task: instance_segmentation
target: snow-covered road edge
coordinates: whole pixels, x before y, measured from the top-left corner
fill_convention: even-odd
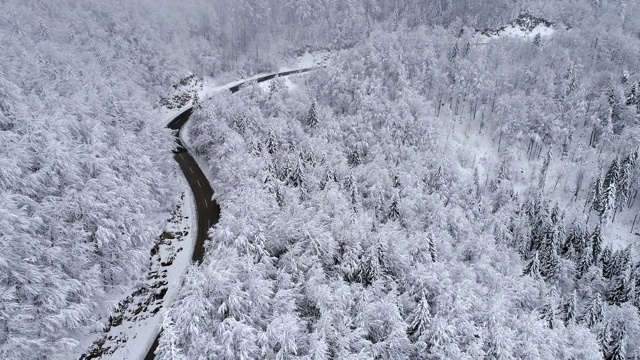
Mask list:
[[[195,200],[187,181],[182,172],[178,170],[184,189],[183,216],[189,224],[189,233],[181,244],[184,249],[177,254],[175,260],[172,265],[168,267],[167,274],[167,292],[163,298],[162,309],[168,308],[173,302],[181,286],[183,278],[191,264],[191,259],[195,244],[197,232],[197,221]],[[139,326],[130,330],[136,334],[128,339],[141,339],[137,341],[129,340],[125,346],[112,354],[102,358],[115,360],[128,359],[134,359],[143,360],[151,347],[161,328],[162,323],[164,319],[163,311],[161,310],[147,320],[148,324]]]

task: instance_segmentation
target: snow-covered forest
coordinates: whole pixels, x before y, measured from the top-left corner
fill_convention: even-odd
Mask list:
[[[319,0],[133,0],[2,0],[0,11],[0,359],[66,359],[75,355],[84,338],[100,331],[119,300],[140,281],[149,265],[150,251],[181,194],[179,169],[172,159],[174,136],[165,126],[161,101],[187,76],[211,78],[220,83],[275,70],[285,61],[308,51],[333,53],[332,63],[311,72],[262,84],[249,83],[236,93],[222,92],[198,101],[185,130],[188,146],[205,166],[221,208],[220,222],[211,229],[203,263],[191,266],[174,303],[166,314],[157,359],[640,359],[640,219],[638,148],[640,144],[640,5],[631,0],[532,0],[515,3],[508,0]]]

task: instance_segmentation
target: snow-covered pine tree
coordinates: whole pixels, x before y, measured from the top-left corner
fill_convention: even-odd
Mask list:
[[[275,190],[275,195],[276,201],[279,207],[283,207],[285,203],[285,200],[283,191],[279,185],[276,185]]]
[[[579,223],[576,220],[572,225],[568,233],[565,241],[561,249],[560,254],[565,257],[576,261],[580,258],[580,254],[581,254],[584,247],[584,231]]]
[[[310,128],[315,129],[318,125],[318,120],[317,105],[315,100],[313,100],[307,115],[306,121],[306,125]]]
[[[541,47],[542,43],[541,37],[540,33],[538,33],[534,36],[533,43],[536,47]]]
[[[604,305],[600,293],[596,293],[591,299],[588,304],[582,317],[582,321],[590,328],[599,323],[603,320],[603,313]]]
[[[450,63],[454,63],[459,53],[459,47],[457,42],[452,49],[449,54],[449,61]]]
[[[627,279],[626,275],[622,274],[614,277],[610,282],[609,288],[606,295],[608,302],[612,304],[619,305],[628,301],[629,299],[630,288],[628,279]]]
[[[617,186],[616,188],[617,192],[616,196],[617,200],[617,205],[619,210],[623,210],[625,208],[629,198],[631,189],[632,175],[633,170],[637,162],[638,153],[634,151],[626,155],[623,159],[620,165],[619,175],[617,181]]]
[[[555,307],[554,305],[548,302],[543,305],[543,306],[541,310],[541,319],[545,321],[548,327],[553,330],[554,328],[554,323],[556,319],[556,312]]]
[[[351,152],[349,157],[349,161],[350,165],[354,166],[354,167],[359,165],[362,164],[362,159],[358,146],[355,146],[353,150]]]
[[[442,165],[439,165],[435,173],[431,176],[429,183],[429,186],[436,191],[439,191],[442,186],[443,186],[444,182],[443,178]]]
[[[631,295],[631,300],[634,305],[639,309],[640,309],[640,263],[636,264],[636,265],[632,275],[633,283],[633,292]]]
[[[612,333],[606,343],[604,350],[604,360],[626,360],[627,335],[623,325],[618,330]]]
[[[437,262],[438,258],[437,251],[433,237],[433,235],[430,231],[427,235],[428,244],[427,244],[431,259],[433,262]]]
[[[616,182],[612,182],[604,189],[603,198],[603,210],[600,215],[601,221],[610,221],[614,216],[615,212],[617,208],[617,187]]]
[[[357,211],[357,207],[356,205],[359,201],[360,198],[359,193],[358,187],[355,181],[353,173],[351,172],[348,176],[345,182],[344,186],[346,191],[348,192],[351,203],[354,207],[353,206],[354,211]]]
[[[603,275],[606,279],[610,279],[614,276],[615,272],[615,264],[612,251],[610,246],[607,246],[603,251],[600,260],[602,264]]]
[[[630,90],[629,94],[627,94],[626,99],[626,105],[629,106],[633,106],[637,105],[638,95],[638,93],[637,84],[633,84]]]
[[[602,174],[599,174],[593,184],[590,190],[589,197],[589,201],[591,204],[591,209],[595,211],[599,214],[602,214],[605,208],[604,203],[605,205],[605,199],[603,198],[604,194],[603,181]]]
[[[592,257],[593,255],[593,251],[591,248],[591,244],[588,245],[580,255],[580,256],[576,265],[576,279],[580,279],[588,272],[589,268],[593,265],[593,261]]]
[[[541,266],[539,256],[539,251],[535,251],[534,255],[532,257],[527,265],[524,270],[524,275],[526,275],[530,276],[534,278],[538,278],[541,277]]]
[[[602,250],[602,244],[603,240],[601,234],[601,227],[598,223],[590,237],[592,253],[592,260],[594,264],[599,261]]]
[[[603,191],[602,196],[602,203],[603,207],[601,215],[604,219],[611,219],[617,207],[617,201],[616,196],[618,192],[617,186],[620,179],[620,162],[617,157],[611,162],[611,163],[602,183],[602,187]]]
[[[410,336],[416,339],[422,338],[427,332],[430,326],[431,319],[431,315],[430,306],[427,299],[427,294],[425,289],[422,289],[420,299],[418,300],[418,304],[411,314],[411,321],[408,332]]]
[[[192,107],[194,111],[200,110],[202,109],[202,105],[201,101],[197,92],[194,92],[193,94],[192,103]]]
[[[480,182],[479,171],[477,166],[475,166],[474,169],[473,177],[474,185],[474,194],[476,198],[480,198],[481,194],[481,189]]]
[[[274,132],[273,129],[269,129],[268,133],[267,131],[266,147],[269,154],[273,155],[276,153],[278,145],[278,141],[277,140]]]
[[[392,200],[387,213],[387,218],[392,220],[396,220],[400,218],[399,206],[397,197],[394,197]]]
[[[289,176],[289,183],[296,187],[300,187],[305,181],[305,174],[304,165],[300,159],[297,159],[295,166],[293,167],[291,172]]]
[[[464,48],[463,46],[462,57],[466,57],[469,53],[471,49],[471,45],[469,41],[468,40],[465,44]]]
[[[552,232],[545,234],[543,242],[541,246],[540,254],[541,270],[541,274],[546,278],[553,277],[556,273],[558,266],[559,261],[557,251],[556,239]]]
[[[563,307],[563,312],[565,326],[574,323],[576,318],[577,308],[576,310],[577,304],[577,294],[575,288],[565,303]]]

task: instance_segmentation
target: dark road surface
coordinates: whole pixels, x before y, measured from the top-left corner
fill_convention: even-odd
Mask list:
[[[209,228],[218,222],[220,214],[220,208],[216,201],[212,201],[213,194],[213,190],[202,171],[199,167],[194,159],[183,145],[180,136],[180,131],[189,119],[193,112],[192,108],[189,108],[172,120],[166,127],[177,131],[176,136],[177,147],[174,151],[174,158],[178,163],[188,182],[194,196],[198,220],[198,228],[194,251],[192,255],[192,263],[199,263],[203,260],[205,249],[205,243]],[[317,67],[287,71],[263,76],[253,80],[259,83],[279,77],[302,73],[310,71]],[[154,341],[144,360],[155,360],[155,351],[159,344],[160,332]],[[233,93],[239,91],[246,81],[228,88]]]

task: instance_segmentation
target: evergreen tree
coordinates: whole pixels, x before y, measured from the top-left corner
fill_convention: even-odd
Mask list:
[[[610,279],[613,277],[615,270],[615,265],[613,255],[610,247],[608,245],[603,251],[600,261],[602,262],[603,275],[606,279]]]
[[[553,305],[549,303],[546,303],[541,310],[541,319],[545,321],[546,322],[548,327],[553,330],[554,328],[554,323],[556,318],[555,309]]]
[[[561,249],[560,254],[567,258],[573,259],[577,262],[585,246],[585,242],[584,238],[585,236],[584,231],[578,222],[574,222],[571,227],[568,234],[564,244]]]
[[[603,311],[604,307],[600,293],[596,293],[594,297],[590,301],[582,317],[582,319],[586,325],[590,328],[599,323],[603,320]]]
[[[568,325],[575,322],[576,314],[576,309],[577,297],[576,290],[574,290],[565,303],[563,307],[564,323]]]
[[[541,274],[546,278],[553,277],[556,273],[558,266],[559,261],[557,251],[557,246],[553,234],[545,234],[540,253],[541,270]]]
[[[627,336],[623,326],[622,328],[617,331],[611,335],[606,344],[604,351],[604,360],[625,360],[626,356]]]
[[[396,188],[400,188],[401,186],[400,177],[398,175],[394,175],[393,182],[393,187]]]
[[[285,202],[284,195],[284,194],[280,186],[276,186],[275,191],[275,195],[276,201],[279,207],[283,207]]]
[[[471,49],[471,45],[469,41],[467,41],[463,49],[462,56],[462,57],[466,57],[469,53]]]
[[[611,184],[615,184],[619,182],[618,181],[620,173],[620,163],[618,158],[615,158],[612,162],[604,178],[603,183],[603,187],[604,189],[608,188]]]
[[[409,329],[409,335],[410,335],[417,339],[422,337],[426,334],[429,329],[431,320],[431,316],[430,307],[427,298],[426,290],[423,289],[421,292],[421,296],[416,307],[411,314],[411,323]]]
[[[449,61],[450,63],[454,63],[457,57],[459,52],[459,48],[457,43],[456,43],[449,54]]]
[[[613,256],[614,270],[614,275],[619,275],[626,274],[629,269],[630,271],[631,259],[631,250],[629,246],[627,248],[616,251]]]
[[[269,129],[268,134],[267,132],[266,147],[269,154],[273,155],[277,152],[278,143],[274,132],[273,129]]]
[[[603,198],[603,210],[600,215],[602,221],[607,221],[613,218],[613,215],[616,210],[617,205],[616,200],[617,189],[616,182],[612,182],[604,189]]]
[[[202,104],[197,92],[194,92],[192,102],[192,107],[194,111],[203,109],[202,108]]]
[[[439,191],[442,186],[444,185],[442,169],[442,168],[441,164],[436,171],[431,177],[430,181],[429,182],[430,187],[434,189],[435,191]]]
[[[318,120],[317,105],[315,100],[313,100],[310,108],[307,115],[306,123],[309,128],[316,128],[318,125]]]
[[[326,167],[328,168],[325,168],[324,174],[321,178],[319,183],[320,189],[320,190],[324,190],[327,184],[333,180],[333,174],[330,168]]]
[[[532,277],[537,279],[537,278],[541,277],[541,267],[539,257],[539,252],[535,250],[534,256],[532,257],[527,265],[524,270],[524,275],[528,275]]]
[[[296,187],[300,187],[305,181],[305,175],[304,166],[301,160],[298,159],[289,176],[289,180],[292,185]]]
[[[362,160],[360,152],[357,146],[351,151],[351,153],[349,157],[349,163],[354,167],[359,165],[362,164]]]
[[[631,179],[633,169],[636,165],[638,153],[634,151],[626,155],[622,161],[620,165],[620,169],[619,174],[617,181],[617,195],[616,193],[618,208],[623,210],[626,205],[630,195]]]
[[[592,256],[592,260],[594,264],[597,263],[600,258],[600,255],[602,251],[602,242],[601,229],[600,224],[598,224],[591,235],[590,239],[591,241]]]
[[[591,188],[590,193],[589,201],[591,202],[591,208],[599,214],[601,214],[604,212],[605,206],[604,192],[602,175],[599,174]]]
[[[636,113],[639,114],[640,114],[640,82],[639,82],[635,84],[636,92],[636,97],[633,101],[636,107]]]
[[[589,269],[593,264],[593,251],[589,245],[581,254],[576,265],[576,279],[580,279],[587,273]]]
[[[617,99],[616,101],[616,96],[615,91],[616,90],[612,89],[608,91],[608,95],[607,99],[609,104],[611,107],[615,106]]]
[[[473,177],[474,187],[474,194],[476,198],[480,198],[481,194],[480,178],[479,173],[479,172],[477,165],[474,169]]]
[[[558,203],[556,203],[553,208],[551,212],[551,223],[555,226],[559,225],[560,221],[564,218],[564,214],[562,214],[560,213],[560,209]]]
[[[633,292],[631,295],[631,300],[635,306],[639,309],[640,309],[640,264],[639,262],[636,266],[635,270],[633,273]]]
[[[631,89],[629,93],[626,98],[626,105],[630,106],[634,106],[637,105],[638,95],[637,85],[633,84]]]
[[[541,37],[540,33],[538,33],[534,36],[533,43],[536,47],[541,47],[542,43]]]
[[[350,199],[353,206],[354,204],[354,209],[356,208],[355,205],[358,203],[359,199],[359,193],[357,185],[355,184],[355,180],[353,179],[353,175],[351,172],[347,178],[347,180],[345,186],[346,189],[349,193]]]
[[[628,301],[629,297],[630,289],[628,280],[625,275],[619,275],[614,277],[610,283],[610,288],[607,292],[607,301],[612,304],[619,305]]]
[[[437,251],[433,237],[433,235],[430,231],[427,235],[428,244],[428,248],[431,258],[433,262],[437,262],[438,258],[437,253]]]
[[[387,217],[392,220],[396,220],[400,218],[400,214],[399,210],[398,199],[394,197],[389,207]]]

